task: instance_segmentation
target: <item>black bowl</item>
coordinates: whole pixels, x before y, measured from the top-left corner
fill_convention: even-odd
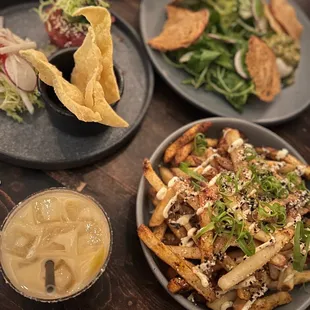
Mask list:
[[[107,128],[107,126],[97,123],[81,121],[62,104],[55,93],[53,87],[49,86],[39,79],[38,82],[38,87],[42,97],[46,104],[46,108],[49,114],[49,116],[54,126],[59,129],[72,135],[79,136],[86,136],[98,134]],[[75,65],[73,55],[77,49],[76,47],[72,47],[60,50],[49,57],[49,62],[54,65],[63,73],[63,77],[68,81],[70,81],[72,71]],[[120,70],[115,64],[114,67],[114,71],[120,92],[120,96],[122,95],[124,87],[124,80]],[[117,102],[112,105],[115,106]]]

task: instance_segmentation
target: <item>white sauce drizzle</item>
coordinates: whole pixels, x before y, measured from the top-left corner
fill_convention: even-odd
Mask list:
[[[165,187],[163,187],[157,192],[156,197],[157,199],[161,201],[162,200],[163,200],[167,192],[167,188]]]
[[[184,246],[191,247],[193,244],[192,240],[190,243],[190,241],[194,235],[194,233],[195,233],[197,229],[196,228],[192,228],[188,230],[187,235],[186,237],[181,238],[181,245]]]
[[[204,206],[199,208],[196,212],[197,216],[198,215],[202,214],[205,209],[211,207],[213,205],[213,201],[207,201],[205,205]]]
[[[233,306],[233,301],[227,301],[225,302],[221,305],[220,310],[226,310],[231,307]]]
[[[175,203],[177,201],[178,193],[176,193],[176,195],[171,198],[167,204],[163,211],[163,214],[164,218],[168,218],[169,214],[169,212],[171,208]]]
[[[225,130],[223,130],[223,138],[225,139],[228,132],[232,130],[229,128]]]
[[[241,138],[239,138],[233,142],[229,147],[228,149],[228,153],[231,153],[236,149],[240,147],[244,144],[244,140]]]
[[[216,153],[213,154],[207,159],[203,162],[202,161],[201,165],[197,166],[194,170],[196,172],[202,168],[206,167],[214,158],[218,157],[220,156]]]
[[[214,168],[210,165],[208,165],[203,169],[202,174],[206,174],[212,169]]]
[[[176,221],[172,221],[169,223],[178,224],[182,226],[184,226],[188,224],[190,220],[194,215],[195,214],[187,214],[182,216]]]
[[[278,151],[276,155],[276,159],[279,160],[284,159],[288,154],[289,153],[287,149],[283,148],[283,149]]]
[[[173,179],[172,177],[168,183],[168,187],[170,188],[173,187],[176,183],[180,181],[179,177],[174,176]]]

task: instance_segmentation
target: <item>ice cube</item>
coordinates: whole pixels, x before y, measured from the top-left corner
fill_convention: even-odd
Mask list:
[[[62,294],[69,291],[73,286],[75,283],[75,279],[74,274],[68,263],[67,264],[65,260],[60,260],[55,266],[55,281],[56,289],[58,293]]]
[[[84,208],[84,205],[82,201],[78,199],[66,199],[64,203],[64,206],[66,211],[67,217],[69,221],[77,221],[80,213]]]
[[[78,253],[81,254],[89,252],[98,250],[99,247],[103,245],[103,231],[99,224],[93,221],[91,222],[84,222],[80,224],[80,229],[78,235]]]
[[[56,198],[52,197],[53,198],[45,198],[37,199],[33,204],[33,212],[34,218],[37,224],[49,222],[59,222],[63,220],[63,207],[60,201]]]
[[[33,247],[35,246],[37,238],[37,236],[26,232],[16,227],[16,228],[6,233],[6,237],[2,239],[3,241],[3,246],[5,250],[13,254],[14,255],[24,258],[26,258],[30,251],[34,251]]]
[[[76,237],[77,233],[76,231],[77,225],[73,223],[51,223],[46,225],[43,232],[40,245],[40,249],[47,250],[59,250],[64,251],[71,252],[74,245],[76,241]]]

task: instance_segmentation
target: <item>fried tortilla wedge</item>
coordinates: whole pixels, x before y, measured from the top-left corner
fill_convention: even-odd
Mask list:
[[[254,82],[257,96],[263,101],[267,102],[271,102],[274,98],[281,90],[281,82],[279,73],[277,67],[276,62],[276,58],[273,52],[267,45],[267,44],[255,36],[251,36],[249,43],[249,49],[246,56],[246,64],[251,77]]]
[[[209,17],[209,12],[207,9],[203,9],[196,12],[186,9],[178,7],[171,5],[166,6],[167,12],[167,20],[160,35],[152,39],[148,42],[151,47],[157,50],[162,51],[171,51],[176,50],[180,48],[185,48],[189,46],[198,39],[203,32],[206,27],[208,23]]]
[[[300,38],[301,34],[303,30],[303,27],[299,21],[298,21],[295,10],[288,2],[287,0],[271,0],[270,5],[271,10],[275,18],[279,23],[292,38],[298,41]]]
[[[278,34],[283,34],[284,32],[284,31],[281,26],[275,18],[272,13],[268,4],[266,3],[264,3],[264,13],[267,20],[272,30],[276,32]]]

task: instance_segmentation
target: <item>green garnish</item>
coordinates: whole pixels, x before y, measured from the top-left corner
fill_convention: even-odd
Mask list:
[[[222,172],[216,182],[216,185],[217,183],[219,189],[219,193],[220,193],[225,196],[231,196],[235,195],[238,191],[238,176],[234,174],[230,173],[226,173]]]
[[[263,203],[259,205],[258,212],[259,216],[264,219],[263,220],[261,226],[266,230],[275,231],[275,228],[280,228],[285,226],[286,222],[286,208],[280,204],[278,203],[269,204],[265,203]],[[269,220],[273,222],[271,223],[265,224],[265,220]]]
[[[244,154],[247,161],[250,161],[256,158],[257,154],[254,148],[248,147],[246,148],[245,149]]]
[[[245,222],[242,220],[237,220],[227,209],[225,203],[221,201],[217,201],[214,206],[213,213],[210,223],[199,230],[195,236],[196,241],[207,232],[213,230],[215,231],[214,241],[218,235],[219,236],[224,235],[228,237],[228,240],[225,247],[223,249],[224,252],[229,245],[232,238],[235,237],[238,244],[240,248],[247,256],[252,256],[255,252],[255,246],[253,238],[249,232],[245,228]]]
[[[276,177],[272,176],[263,176],[260,181],[260,185],[263,190],[263,191],[267,193],[273,197],[283,199],[287,198],[289,194],[289,192],[281,183]]]
[[[202,156],[205,153],[207,146],[206,138],[204,134],[201,133],[197,133],[194,139],[194,154],[198,156]]]
[[[309,229],[304,227],[304,223],[302,222],[298,222],[296,226],[294,239],[293,258],[293,267],[296,271],[301,272],[305,269],[304,268],[309,250],[310,240],[310,231]],[[305,249],[305,253],[302,253],[300,248],[301,244],[303,244]]]
[[[179,167],[180,170],[188,175],[192,178],[198,181],[202,182],[206,181],[205,178],[193,170],[190,169],[188,163],[182,162]]]

